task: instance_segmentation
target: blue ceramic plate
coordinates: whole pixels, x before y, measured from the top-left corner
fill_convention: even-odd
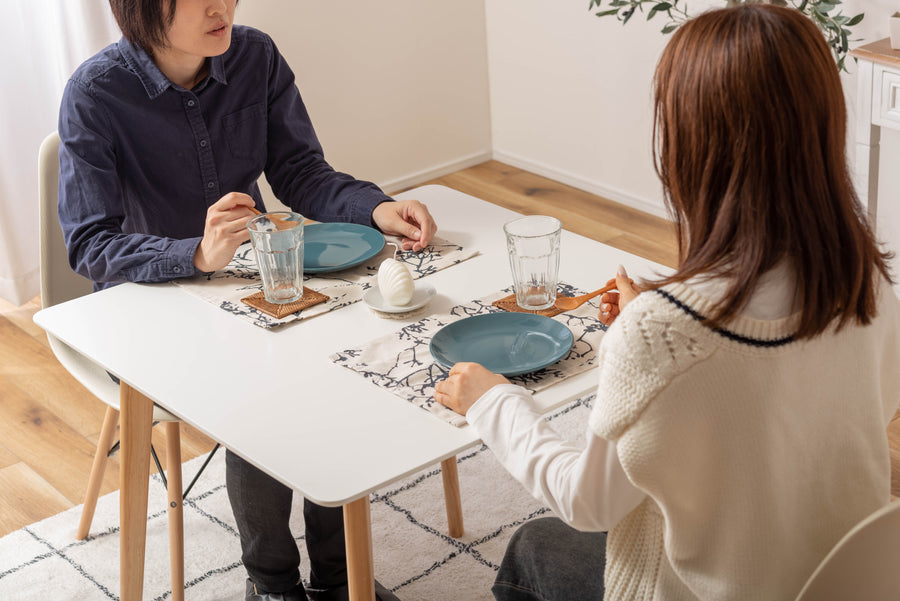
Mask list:
[[[553,364],[565,356],[572,347],[574,340],[573,334],[564,324],[544,316],[525,313],[500,312],[473,316],[451,323],[435,333],[430,344],[430,350],[437,363],[448,370],[458,361],[478,362],[491,371],[506,376],[516,375],[535,371]]]
[[[385,245],[384,235],[372,228],[354,223],[317,223],[304,226],[304,273],[322,273],[343,270],[357,265],[378,254]]]

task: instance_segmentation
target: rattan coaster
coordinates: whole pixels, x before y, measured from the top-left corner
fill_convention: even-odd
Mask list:
[[[517,304],[515,294],[496,300],[491,304],[508,312],[517,312],[537,314],[548,317],[553,317],[563,312],[562,310],[552,306],[546,309],[536,311],[524,309]]]
[[[304,287],[302,297],[298,300],[291,303],[281,304],[272,303],[266,300],[262,291],[241,299],[242,302],[268,315],[279,319],[330,299],[330,297],[306,287]]]

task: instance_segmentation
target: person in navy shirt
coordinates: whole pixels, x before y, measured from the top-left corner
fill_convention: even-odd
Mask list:
[[[373,184],[334,170],[326,161],[290,68],[269,36],[257,30],[232,24],[237,0],[161,0],[146,2],[109,0],[124,37],[82,64],[68,81],[59,114],[60,155],[59,215],[72,267],[101,289],[123,282],[160,282],[223,269],[249,237],[246,224],[254,209],[266,211],[257,182],[263,173],[277,198],[293,210],[317,221],[361,223],[401,237],[404,250],[420,250],[429,244],[437,228],[426,207],[416,200],[394,201]],[[289,526],[292,491],[229,451],[226,457],[227,488],[240,534],[243,561],[249,577],[245,594],[248,601],[347,599],[347,583],[342,510],[305,503],[306,542],[310,557],[310,588],[305,589],[300,579],[298,548]],[[376,582],[379,600],[397,599]]]

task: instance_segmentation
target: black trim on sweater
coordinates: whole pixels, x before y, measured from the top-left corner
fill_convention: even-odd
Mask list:
[[[783,338],[770,340],[747,337],[722,328],[710,328],[716,333],[730,340],[747,345],[763,348],[773,348],[786,345],[795,341],[795,337],[791,335]],[[707,319],[667,291],[660,289],[655,289],[657,293],[696,320],[702,323]]]

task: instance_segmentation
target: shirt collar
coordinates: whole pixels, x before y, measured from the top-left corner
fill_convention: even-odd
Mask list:
[[[123,37],[118,45],[125,60],[139,78],[150,99],[155,99],[167,89],[173,86],[172,82],[164,75],[146,51],[139,47],[134,45]],[[225,73],[223,55],[210,58],[210,71],[208,77],[214,79],[220,83],[227,84],[227,79]]]

